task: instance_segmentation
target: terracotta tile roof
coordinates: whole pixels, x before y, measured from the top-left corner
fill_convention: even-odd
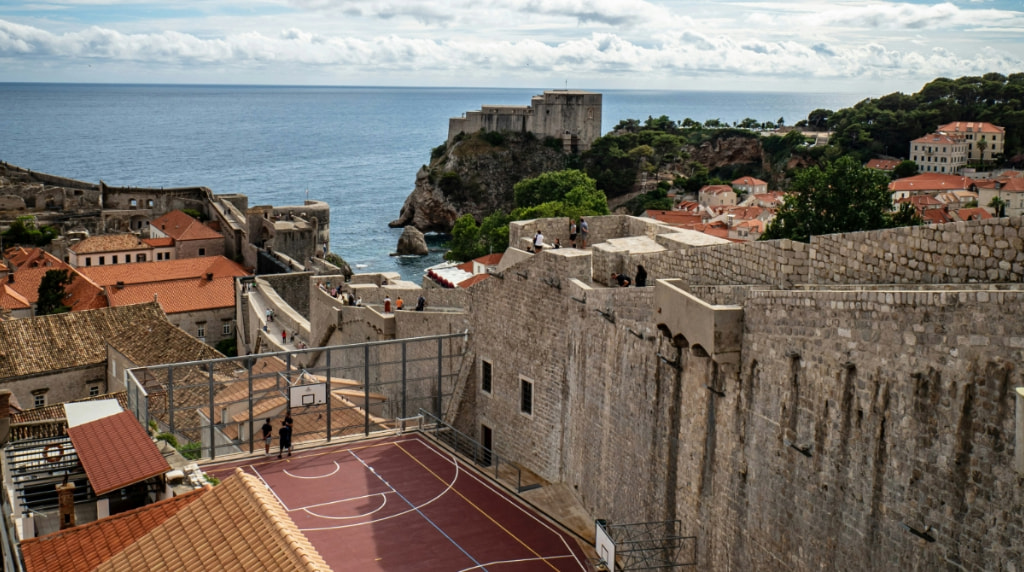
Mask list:
[[[174,210],[152,221],[151,227],[158,229],[162,232],[176,241],[202,240],[223,238],[223,236],[180,210]]]
[[[957,175],[949,175],[929,173],[902,178],[891,182],[889,185],[889,191],[917,191],[966,190],[970,188],[972,181],[966,177]]]
[[[71,284],[65,287],[66,298],[63,303],[70,307],[72,312],[107,307],[107,301],[102,295],[102,289],[94,283],[76,272],[73,268],[62,262],[57,261],[49,265],[39,266],[27,265],[7,278],[6,285],[23,297],[31,304],[38,302],[38,289],[46,273],[53,270],[67,270],[72,280]]]
[[[1007,192],[1024,192],[1024,179],[1020,178],[1013,178],[1005,180],[1007,181],[1002,184],[999,190]]]
[[[471,277],[458,283],[457,286],[460,288],[467,288],[484,280],[489,278],[489,274],[483,273],[485,274],[478,274]]]
[[[150,246],[155,247],[170,247],[174,245],[174,239],[167,237],[162,237],[160,238],[142,238],[142,242]]]
[[[115,234],[92,236],[85,239],[72,246],[69,249],[79,254],[145,249],[147,246],[136,235],[128,233],[122,234]]]
[[[765,208],[754,206],[743,207],[737,206],[733,206],[725,209],[724,212],[733,215],[738,220],[746,220],[755,219],[761,216],[765,212]]]
[[[927,195],[920,195],[918,196],[914,196],[902,198],[895,201],[898,203],[910,203],[920,210],[926,208],[936,208],[941,206],[944,204],[935,198]]]
[[[172,314],[233,307],[235,303],[235,294],[234,279],[229,276],[210,280],[198,278],[143,284],[128,285],[122,288],[108,287],[109,304],[114,307],[141,303],[154,300],[154,296],[166,314]]]
[[[675,226],[697,224],[701,223],[703,219],[702,215],[693,214],[683,211],[672,211],[646,210],[645,216],[656,220],[663,223]]]
[[[215,256],[114,265],[96,266],[80,268],[79,272],[101,286],[113,286],[120,282],[130,285],[204,277],[211,272],[215,278],[244,276],[248,274],[244,267],[222,256]]]
[[[913,143],[931,144],[950,145],[955,145],[961,143],[948,135],[941,133],[931,133],[910,141]]]
[[[883,159],[874,158],[869,160],[865,165],[866,168],[887,171],[892,171],[901,162],[897,160]]]
[[[203,488],[72,528],[23,541],[21,547],[27,572],[86,572],[92,570],[133,543],[138,539],[208,492],[210,488]]]
[[[926,224],[944,224],[954,221],[943,209],[927,209],[919,212],[919,214]]]
[[[0,284],[0,307],[9,310],[27,309],[31,307],[31,303],[23,296],[16,291],[10,288],[5,284]]]
[[[25,423],[38,421],[61,420],[66,421],[66,412],[64,406],[64,402],[12,413],[11,418],[11,424]],[[84,398],[71,401],[68,403],[74,403],[112,399],[116,399],[123,409],[127,409],[127,395],[125,391],[117,392]]]
[[[706,185],[700,189],[699,193],[705,194],[707,193],[712,194],[731,193],[735,193],[731,186],[727,185]]]
[[[133,414],[126,411],[67,429],[67,432],[73,443],[91,486],[98,497],[127,486],[156,476],[170,470],[170,466]]]
[[[942,132],[965,133],[995,133],[1002,134],[1006,129],[987,122],[968,122],[956,121],[939,126],[937,130]]]
[[[767,182],[761,180],[750,176],[744,176],[732,181],[730,185],[737,186],[766,186]]]
[[[503,253],[494,253],[478,257],[472,261],[482,264],[486,266],[491,266],[499,264],[503,256]]]
[[[976,208],[963,208],[958,210],[953,213],[958,219],[963,221],[972,220],[983,220],[993,218],[989,212],[983,208],[974,207]]]
[[[331,569],[290,518],[282,505],[258,479],[237,468],[235,474],[169,518],[97,568],[101,571],[142,570],[187,570],[262,571],[297,570],[326,571]]]
[[[171,325],[158,305],[154,303],[83,311],[0,322],[0,378],[20,377],[78,367],[105,364],[107,340],[117,339],[123,341],[128,336],[144,340],[148,345],[158,346],[166,344],[165,339],[139,335],[141,332],[158,331],[167,334],[172,329],[191,339],[189,335]],[[153,344],[152,339],[161,339],[161,344]],[[141,365],[152,365],[142,362],[135,362]],[[170,345],[177,345],[172,338]]]
[[[40,248],[35,247],[27,249],[19,246],[8,249],[4,253],[4,257],[11,262],[14,268],[44,266],[63,263],[60,259],[47,252]]]

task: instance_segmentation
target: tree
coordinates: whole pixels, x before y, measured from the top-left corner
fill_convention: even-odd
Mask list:
[[[50,243],[60,232],[56,228],[49,226],[37,227],[34,216],[28,215],[18,217],[11,224],[7,231],[2,233],[3,241],[9,244],[18,244],[25,245],[44,246]]]
[[[903,178],[918,175],[918,167],[915,161],[909,160],[905,160],[897,164],[892,173],[893,179]]]
[[[36,314],[40,316],[67,312],[71,309],[63,303],[66,297],[65,287],[72,283],[72,279],[66,269],[46,271],[38,289],[38,297]]]
[[[862,167],[854,157],[842,157],[821,167],[811,167],[797,174],[783,205],[762,236],[764,240],[785,238],[808,242],[811,236],[827,234],[889,228],[896,225],[888,186],[889,178],[886,174]]]
[[[982,165],[986,164],[985,163],[985,151],[988,146],[987,140],[983,138],[978,140],[976,144],[978,150]]]
[[[1006,217],[1005,213],[1006,201],[1002,199],[998,196],[993,197],[988,206],[993,208],[995,212],[995,217]]]
[[[454,224],[451,233],[452,237],[448,245],[449,250],[445,254],[445,260],[467,261],[480,256],[480,230],[475,220],[471,214],[463,214]]]
[[[577,187],[596,187],[596,182],[581,171],[573,169],[545,173],[530,179],[525,179],[515,184],[513,188],[514,196],[514,203],[516,207],[530,207],[553,201],[560,201],[573,189]]]

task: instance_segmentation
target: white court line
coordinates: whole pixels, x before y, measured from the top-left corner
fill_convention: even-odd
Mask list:
[[[359,526],[371,525],[414,512],[435,502],[447,493],[454,488],[455,483],[461,473],[459,464],[453,455],[451,458],[439,455],[443,459],[449,461],[455,468],[455,474],[453,478],[442,491],[432,498],[419,505],[413,506],[409,509],[401,512],[365,522],[331,526],[327,527],[300,528],[301,531],[316,531],[335,530]],[[363,461],[353,452],[349,451],[352,456],[361,462]],[[370,472],[376,473],[373,469],[363,463]],[[407,442],[412,440],[407,439],[401,442]],[[436,450],[430,449],[436,453]]]
[[[555,530],[547,521],[541,518],[532,510],[528,510],[522,503],[515,501],[513,496],[506,490],[499,487],[489,480],[484,480],[473,471],[464,471],[468,476],[494,492],[501,498],[525,514],[545,528],[559,537],[571,556],[575,559],[581,570],[588,570],[579,559],[578,555],[569,545],[566,539],[566,534],[559,530]],[[428,449],[436,451],[438,455],[444,457],[439,450],[429,442],[420,440],[426,445]],[[547,558],[561,558],[567,556],[553,556]]]
[[[529,558],[509,560],[493,561],[481,564],[480,565],[462,569],[457,572],[467,572],[475,570],[485,570],[489,566],[493,566],[503,564],[544,561],[568,558],[571,557],[567,555],[565,556],[546,557],[536,558]]]
[[[335,467],[334,471],[324,475],[314,476],[302,476],[293,474],[286,469],[281,470],[283,473],[291,477],[299,479],[317,479],[326,478],[332,476],[340,471],[340,465],[335,461],[331,461],[334,463]]]
[[[257,468],[253,465],[250,464],[249,467],[254,472],[255,476],[261,480],[266,488],[270,491],[286,510],[286,512],[290,510],[281,498],[277,494],[274,490],[264,478]]]
[[[395,492],[389,493],[385,490],[384,492],[341,500],[323,503],[300,509],[310,515],[319,518],[334,520],[345,520],[364,517],[364,516],[371,515],[383,509],[387,502],[387,494],[392,494]],[[349,516],[333,516],[323,515],[314,512],[310,509],[317,506],[323,506],[362,499],[370,498],[379,496],[381,501],[378,507],[372,510],[355,515]]]

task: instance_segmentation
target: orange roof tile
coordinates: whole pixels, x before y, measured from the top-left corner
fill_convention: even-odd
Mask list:
[[[704,218],[700,215],[692,214],[684,211],[669,211],[647,210],[644,215],[663,223],[675,226],[690,224],[700,224]]]
[[[999,188],[1000,191],[1011,192],[1024,192],[1024,179],[1020,178],[1012,178],[1007,180]]]
[[[943,224],[951,222],[953,220],[943,209],[927,209],[919,212],[919,214],[926,224]]]
[[[110,286],[107,290],[110,306],[115,307],[154,301],[154,297],[166,314],[173,314],[220,308],[234,307],[235,301],[234,277],[222,277],[211,280],[204,278],[196,278],[141,284],[133,284],[122,287]]]
[[[174,239],[169,237],[163,237],[159,238],[142,238],[142,242],[152,247],[170,247],[174,245]]]
[[[890,191],[910,191],[967,190],[973,182],[965,176],[928,173],[898,179],[891,182],[888,187]]]
[[[467,288],[482,281],[486,279],[491,275],[484,273],[475,275],[457,284],[458,288]]]
[[[36,247],[26,249],[20,246],[16,246],[4,252],[4,257],[10,261],[13,267],[18,268],[25,266],[32,267],[62,264],[62,261],[58,258],[40,248]]]
[[[865,166],[866,168],[887,171],[893,171],[900,161],[896,160],[874,158],[868,161]]]
[[[151,223],[152,227],[156,228],[176,241],[201,240],[223,238],[222,235],[204,225],[199,221],[179,210],[174,210],[156,219]]]
[[[23,296],[16,291],[10,288],[5,284],[0,284],[0,308],[11,310],[26,309],[31,307],[31,303]]]
[[[954,145],[960,143],[948,135],[941,133],[931,133],[913,140],[912,143],[938,144],[949,145]]]
[[[104,252],[111,252],[127,250],[136,250],[146,248],[146,246],[136,235],[128,233],[116,234],[93,236],[87,238],[71,246],[70,250],[80,254]]]
[[[970,122],[956,121],[939,126],[937,130],[942,132],[965,133],[1003,133],[1005,128],[986,122]]]
[[[123,412],[67,429],[71,439],[94,492],[99,496],[164,473],[171,469],[166,460],[135,417],[129,412]]]
[[[226,277],[244,276],[248,274],[244,267],[222,256],[214,256],[127,264],[96,266],[78,268],[79,272],[101,286],[112,286],[122,282],[127,285],[205,277],[207,273],[212,273],[215,278]]]
[[[959,219],[964,221],[971,220],[983,220],[993,218],[989,212],[983,208],[976,207],[974,208],[963,208],[958,210],[954,213]]]
[[[76,527],[23,541],[21,547],[27,572],[83,572],[90,571],[127,547],[211,489],[203,488]]]
[[[96,569],[100,571],[138,570],[200,570],[244,571],[297,570],[326,571],[331,569],[287,514],[284,508],[269,489],[256,477],[237,469],[235,474],[169,518]]]
[[[731,184],[734,186],[766,186],[768,182],[749,176],[744,176],[732,181]]]
[[[62,262],[58,262],[52,265],[35,267],[27,266],[8,276],[6,285],[33,304],[38,301],[38,289],[46,273],[53,270],[67,270],[72,280],[65,288],[66,297],[63,304],[70,307],[72,311],[80,311],[107,307],[106,299],[102,297],[102,291],[100,287],[78,273],[74,269]]]
[[[731,186],[727,185],[706,185],[699,189],[699,193],[721,194],[719,193],[735,193]]]
[[[496,265],[500,263],[504,253],[493,253],[491,254],[485,255],[477,258],[472,261],[478,263],[488,266]]]

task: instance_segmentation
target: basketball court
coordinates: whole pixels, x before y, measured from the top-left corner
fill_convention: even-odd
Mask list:
[[[592,569],[576,538],[555,526],[492,481],[461,463],[457,457],[416,432],[402,435],[305,450],[279,460],[275,443],[271,455],[203,466],[207,474],[226,479],[237,466],[263,480],[298,526],[334,570],[387,571],[419,570],[430,571],[587,571]]]

